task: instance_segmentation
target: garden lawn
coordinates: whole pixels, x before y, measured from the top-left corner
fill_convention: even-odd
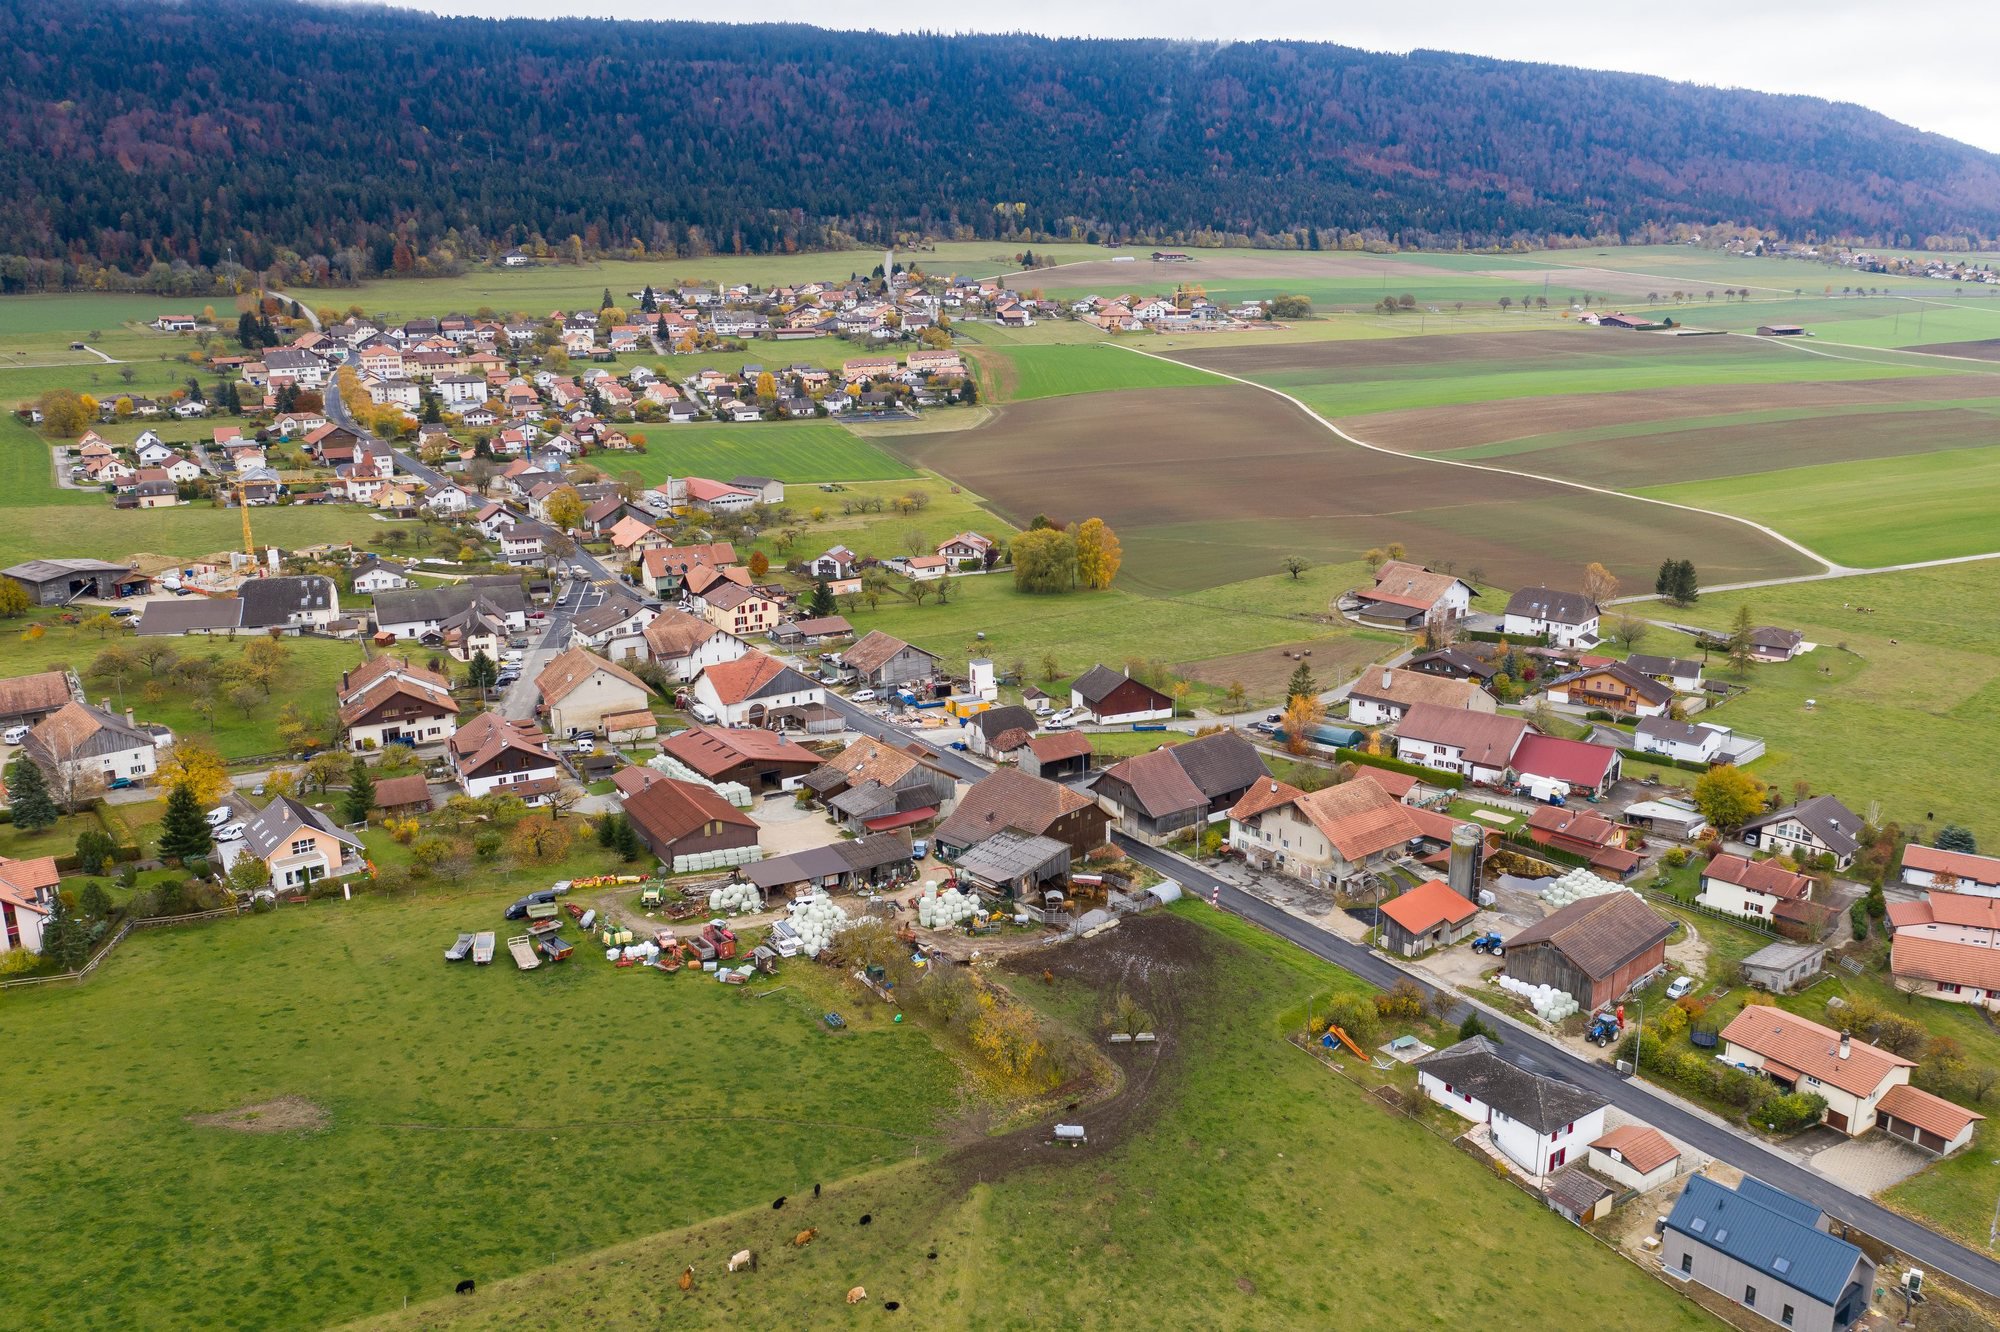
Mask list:
[[[87,984],[9,995],[0,1005],[0,1033],[36,1054],[0,1072],[12,1239],[37,1258],[0,1274],[0,1302],[51,1328],[320,1326],[445,1293],[463,1276],[480,1282],[807,1188],[908,1153],[949,1102],[957,1075],[920,1030],[871,1021],[837,1037],[818,1024],[819,1008],[782,995],[760,1003],[702,978],[611,968],[581,940],[570,962],[518,974],[502,945],[492,966],[447,965],[440,955],[462,929],[508,930],[501,908],[542,873],[456,897],[329,902],[208,925],[135,934]],[[317,1132],[257,1133],[193,1124],[188,1116],[235,1111],[283,1097],[304,1097],[329,1117]]]
[[[967,1179],[945,1162],[896,1168],[829,1188],[822,1202],[793,1195],[781,1219],[764,1207],[480,1289],[477,1300],[440,1299],[370,1324],[387,1329],[500,1328],[522,1325],[625,1327],[804,1326],[839,1310],[848,1320],[881,1321],[892,1299],[912,1326],[972,1326],[995,1329],[1333,1326],[1459,1329],[1506,1309],[1509,1325],[1649,1330],[1711,1326],[1676,1290],[1586,1238],[1535,1199],[1417,1124],[1398,1116],[1282,1040],[1288,1021],[1361,983],[1235,920],[1191,906],[1128,928],[1151,932],[1172,923],[1192,932],[1200,953],[1177,952],[1169,965],[1177,1010],[1162,1028],[1165,1083],[1121,1142],[1082,1160],[1032,1147]],[[1058,1018],[1095,1029],[1108,998],[1104,985],[1014,979],[1023,998]],[[1388,1252],[1409,1270],[1452,1273],[1414,1296],[1409,1282],[1342,1278],[1378,1266]],[[756,1247],[759,1271],[732,1277],[718,1269],[733,1247]],[[778,1238],[810,1223],[819,1237],[801,1251]],[[695,1264],[695,1290],[683,1297],[673,1283],[683,1264]],[[867,1291],[861,1308],[841,1310],[841,1293],[858,1284]],[[1106,1123],[1086,1104],[1075,1115],[1096,1136]],[[1130,1079],[1150,1076],[1134,1055]]]
[[[1643,495],[1735,513],[1770,525],[1837,562],[1863,568],[2000,550],[1993,517],[2000,500],[2000,448],[1969,448],[1883,459],[1835,463],[1639,490]]]
[[[625,455],[601,455],[593,460],[615,475],[635,473],[651,486],[671,476],[703,476],[726,482],[738,475],[767,476],[791,484],[806,482],[891,480],[915,476],[915,470],[838,424],[815,422],[645,424],[635,427],[648,438],[646,453]]]

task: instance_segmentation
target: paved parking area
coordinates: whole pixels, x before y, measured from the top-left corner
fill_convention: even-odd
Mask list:
[[[1922,1170],[1933,1160],[1929,1154],[1877,1132],[1859,1139],[1845,1139],[1812,1153],[1807,1164],[1817,1173],[1851,1190],[1873,1196],[1890,1188]]]

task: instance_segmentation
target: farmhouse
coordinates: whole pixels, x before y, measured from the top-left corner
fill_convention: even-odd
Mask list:
[[[662,668],[670,679],[681,682],[691,681],[709,666],[737,659],[752,650],[742,638],[705,620],[673,608],[663,608],[646,626],[643,633],[644,655]]]
[[[1212,815],[1226,812],[1255,785],[1270,778],[1267,767],[1254,746],[1232,729],[1123,760],[1102,772],[1093,788],[1106,812],[1116,818],[1122,831],[1155,844],[1190,824],[1205,824]]]
[[[1072,683],[1070,694],[1071,707],[1087,713],[1091,721],[1101,725],[1113,725],[1169,719],[1174,715],[1174,703],[1168,696],[1130,677],[1098,663]]]
[[[885,886],[900,882],[910,865],[911,843],[906,833],[885,833],[868,835],[783,856],[769,858],[740,867],[736,877],[757,887],[765,894],[787,894],[795,898],[818,892],[832,893],[868,886]]]
[[[660,742],[660,751],[712,783],[737,783],[754,792],[787,787],[822,765],[820,756],[770,731],[754,728],[726,729],[697,725]]]
[[[1478,909],[1476,905],[1441,880],[1430,879],[1380,906],[1382,942],[1385,948],[1406,957],[1417,957],[1434,949],[1455,943],[1472,932],[1472,924]]]
[[[1734,1190],[1699,1173],[1691,1177],[1662,1230],[1661,1266],[1670,1274],[1696,1282],[1782,1326],[1804,1332],[1839,1332],[1867,1315],[1877,1267],[1860,1248],[1827,1232],[1830,1224],[1818,1207],[1747,1176]]]
[[[938,656],[878,630],[873,630],[859,639],[840,656],[846,668],[856,673],[862,683],[875,689],[885,689],[929,678],[937,672],[940,660]]]
[[[624,811],[636,835],[659,861],[677,873],[704,866],[704,858],[727,852],[744,853],[738,862],[756,859],[760,826],[746,813],[733,806],[708,786],[661,777],[624,798]]]
[[[750,726],[780,729],[789,724],[812,730],[826,711],[824,688],[795,669],[753,649],[738,658],[706,667],[697,678],[692,692],[695,700],[710,709],[716,722],[725,726]]]
[[[1476,782],[1492,785],[1503,784],[1512,767],[1515,751],[1529,731],[1527,723],[1519,718],[1443,707],[1436,704],[1419,702],[1408,706],[1396,729],[1396,757],[1401,761],[1461,774]]]
[[[1770,861],[1758,862],[1727,854],[1715,856],[1701,871],[1698,903],[1733,915],[1758,917],[1766,921],[1775,920],[1778,908],[1784,903],[1810,901],[1814,882],[1805,876],[1789,872]]]
[[[928,820],[951,808],[956,790],[956,779],[916,755],[864,736],[802,778],[802,785],[819,796],[835,819],[851,831],[911,826]]]
[[[1584,857],[1591,866],[1607,877],[1624,879],[1638,869],[1644,859],[1638,853],[1625,849],[1625,828],[1592,810],[1542,804],[1535,807],[1526,824],[1527,833],[1534,842]]]
[[[1497,711],[1496,701],[1484,689],[1469,681],[1404,669],[1385,667],[1366,671],[1347,693],[1350,701],[1349,721],[1356,726],[1391,725],[1399,721],[1412,704],[1427,703],[1443,708],[1492,714]]]
[[[968,746],[971,751],[989,759],[1013,759],[1025,750],[1037,727],[1037,719],[1026,707],[1019,705],[1006,705],[988,709],[973,716],[966,724]]]
[[[286,796],[279,796],[246,825],[240,842],[223,844],[224,858],[230,864],[245,855],[264,863],[274,888],[300,890],[321,879],[345,877],[365,868],[364,849],[358,839],[335,824],[329,815]]]
[[[1862,820],[1832,795],[1822,795],[1747,822],[1740,831],[1741,840],[1752,848],[1804,858],[1831,857],[1835,870],[1849,869],[1859,847],[1858,834],[1863,825]]]
[[[1419,1090],[1466,1120],[1488,1126],[1493,1144],[1525,1173],[1538,1178],[1558,1169],[1603,1135],[1606,1102],[1582,1088],[1519,1068],[1502,1058],[1493,1042],[1485,1036],[1476,1036],[1416,1060]]]
[[[1450,575],[1436,573],[1408,561],[1390,560],[1378,568],[1372,587],[1354,593],[1358,603],[1356,616],[1362,623],[1403,630],[1419,630],[1430,624],[1451,624],[1467,615],[1471,599],[1479,594],[1469,584]]]
[[[475,798],[499,791],[520,797],[531,805],[543,801],[556,787],[562,771],[560,762],[546,746],[546,736],[530,721],[511,721],[494,712],[481,712],[458,729],[449,741],[447,753],[454,777],[464,794]]]
[[[558,654],[535,678],[540,709],[557,735],[601,731],[607,716],[649,709],[650,691],[643,681],[624,668],[577,646]]]
[[[1016,761],[1021,770],[1035,776],[1061,781],[1086,776],[1090,772],[1094,750],[1089,737],[1081,732],[1070,731],[1030,737],[1024,749],[1016,752]]]
[[[35,559],[11,566],[0,573],[23,586],[33,604],[43,606],[65,605],[80,597],[113,599],[144,590],[151,579],[135,575],[132,566],[90,559],[61,558],[57,559]]]
[[[1604,665],[1589,667],[1560,677],[1548,685],[1547,696],[1551,701],[1576,707],[1605,711],[1620,717],[1662,717],[1671,706],[1674,696],[1671,688],[1619,661]]]
[[[151,731],[136,724],[130,709],[120,718],[107,709],[72,700],[37,723],[23,742],[23,753],[48,773],[60,800],[70,793],[86,795],[111,782],[143,783],[157,772],[157,749],[164,743]]]
[[[996,834],[1009,830],[1035,837],[1046,837],[1067,846],[1072,857],[1082,857],[1106,843],[1107,815],[1089,797],[1064,786],[1014,769],[1001,769],[973,784],[936,831],[939,856],[954,858]]]
[[[73,697],[67,672],[62,670],[51,670],[0,681],[0,728],[35,724],[72,701]]]
[[[1622,890],[1581,899],[1560,909],[1507,941],[1505,974],[1530,985],[1547,984],[1570,995],[1588,1011],[1613,1002],[1665,967],[1665,942],[1673,927],[1633,892]]]
[[[337,693],[337,710],[350,749],[359,752],[379,749],[391,744],[416,746],[448,742],[455,731],[458,708],[447,680],[432,671],[414,666],[406,659],[382,654],[343,674]]]
[[[1510,599],[1504,611],[1502,632],[1511,637],[1546,637],[1552,646],[1563,648],[1589,648],[1598,642],[1600,612],[1595,602],[1583,594],[1537,586],[1519,590]]]
[[[1356,780],[1309,794],[1273,778],[1261,781],[1229,808],[1230,843],[1252,866],[1274,869],[1318,885],[1344,886],[1357,877],[1379,867],[1423,834],[1411,811],[1373,781]]]
[[[2000,897],[2000,859],[1963,852],[1949,851],[1912,842],[1904,847],[1899,880],[1908,886],[1942,890],[1985,897]]]

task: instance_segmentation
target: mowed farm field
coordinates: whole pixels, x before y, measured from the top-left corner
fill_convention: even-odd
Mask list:
[[[1712,581],[1730,581],[1811,572],[1808,560],[1740,522],[1489,470],[1474,470],[1355,447],[1275,396],[1239,384],[1218,387],[1126,390],[1006,405],[991,424],[973,432],[908,437],[890,442],[914,461],[966,483],[1018,527],[1042,511],[1062,520],[1099,515],[1120,532],[1128,555],[1121,583],[1162,593],[1206,588],[1268,573],[1293,553],[1321,562],[1351,561],[1370,548],[1400,541],[1416,558],[1445,563],[1499,586],[1572,581],[1585,563],[1602,559],[1630,581],[1649,580],[1662,559],[1698,555]]]

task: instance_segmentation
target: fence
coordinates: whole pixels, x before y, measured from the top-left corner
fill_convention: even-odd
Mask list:
[[[1753,918],[1731,913],[1696,902],[1680,898],[1661,890],[1648,888],[1643,890],[1644,896],[1679,909],[1730,922],[1774,940],[1780,937],[1777,932]]]
[[[177,916],[127,920],[84,966],[76,971],[50,976],[24,977],[0,981],[0,990],[67,982],[79,983],[91,975],[125,938],[136,929],[145,929],[195,923],[238,915],[249,908],[246,902],[235,906]]]

